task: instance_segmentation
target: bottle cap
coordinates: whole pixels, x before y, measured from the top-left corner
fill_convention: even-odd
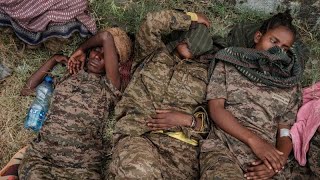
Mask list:
[[[44,81],[49,83],[53,83],[53,78],[52,77],[47,75],[44,80]]]

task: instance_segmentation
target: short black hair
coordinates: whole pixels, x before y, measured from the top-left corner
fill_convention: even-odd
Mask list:
[[[266,33],[268,30],[276,28],[280,26],[282,26],[286,27],[294,34],[294,38],[295,38],[297,33],[296,29],[292,23],[293,19],[290,13],[290,10],[286,10],[285,12],[281,13],[279,13],[264,21],[262,25],[259,30],[262,34]]]

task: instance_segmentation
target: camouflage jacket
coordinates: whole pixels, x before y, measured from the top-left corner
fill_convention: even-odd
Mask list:
[[[167,10],[148,14],[145,20],[141,25],[136,37],[135,54],[133,69],[136,69],[132,79],[125,91],[121,100],[117,105],[115,109],[115,114],[117,122],[115,128],[115,134],[126,135],[141,135],[149,131],[145,120],[155,113],[155,109],[171,109],[192,114],[195,108],[205,102],[206,89],[208,82],[207,72],[208,64],[202,63],[196,59],[195,60],[185,59],[181,60],[170,52],[168,50],[165,44],[162,40],[162,35],[167,35],[175,30],[188,30],[191,24],[191,20],[189,16],[182,12],[170,10]],[[181,127],[171,131],[183,131],[188,137],[195,136],[200,136],[189,128]]]

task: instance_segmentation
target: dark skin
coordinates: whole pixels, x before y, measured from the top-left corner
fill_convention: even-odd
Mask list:
[[[116,52],[115,43],[114,45],[113,37],[109,32],[105,31],[101,32],[100,32],[83,43],[70,57],[68,63],[68,69],[71,74],[75,74],[76,73],[83,68],[85,60],[85,53],[88,49],[96,47],[102,47],[103,56],[106,75],[111,82],[116,88],[120,89],[120,75],[119,70],[118,55]]]
[[[192,115],[181,112],[175,111],[176,110],[162,109],[157,109],[156,112],[157,114],[152,115],[152,119],[148,119],[145,121],[147,121],[146,125],[153,131],[154,130],[163,130],[179,126],[190,127],[192,122]],[[192,53],[188,47],[187,43],[183,42],[182,42],[177,45],[177,46],[174,52],[181,60],[186,59],[192,59],[193,57]],[[197,12],[198,20],[198,21],[192,23],[197,23],[206,25],[208,27],[210,26],[210,22],[208,18],[202,14],[198,13]],[[196,118],[196,125],[194,129],[196,130],[200,130],[202,125],[201,119],[200,118]]]
[[[68,60],[69,59],[65,56],[61,55],[54,55],[47,61],[34,73],[31,76],[27,81],[25,85],[21,91],[20,92],[21,95],[23,96],[27,96],[33,93],[34,92],[36,87],[42,82],[44,77],[48,74],[57,63],[61,63],[66,64]]]
[[[289,155],[292,149],[292,140],[288,137],[280,137],[278,133],[276,143],[276,149],[282,152],[284,154],[278,157],[281,159],[277,163],[282,165],[282,169],[270,169],[260,160],[256,162],[253,162],[251,166],[249,166],[248,171],[245,175],[248,179],[267,179],[273,177],[277,173],[281,171],[286,163]],[[286,51],[293,45],[294,41],[294,35],[288,28],[283,26],[281,26],[271,29],[264,34],[263,34],[258,31],[255,35],[254,40],[256,44],[255,48],[261,50],[266,50],[274,46],[277,46],[281,48]],[[288,125],[278,124],[278,132],[283,128],[286,129],[290,129]]]
[[[118,68],[118,61],[118,56],[116,52],[115,46],[111,34],[107,34],[102,41],[102,47],[91,50],[88,59],[87,67],[88,71],[87,72],[98,76],[106,74],[108,71],[108,77],[113,84],[118,88],[120,87],[120,78]],[[47,61],[28,79],[26,84],[21,91],[21,95],[25,96],[30,94],[34,92],[35,88],[42,82],[44,77],[48,74],[57,63],[61,63],[66,64],[68,63],[68,57],[61,55],[55,55]],[[108,54],[108,56],[105,55]]]
[[[189,127],[192,122],[192,115],[172,110],[156,110],[157,114],[153,115],[153,119],[148,119],[146,125],[152,130],[167,129],[176,126],[185,126]],[[85,59],[85,51],[90,48],[94,47],[101,46],[103,42],[106,37],[105,36],[106,31],[100,32],[91,38],[83,44],[73,53],[69,59],[68,64],[68,69],[71,74],[76,73],[83,68]],[[192,55],[186,43],[181,42],[177,47],[175,53],[182,59],[191,59]],[[201,13],[197,13],[198,21],[192,23],[199,23],[204,24],[208,27],[210,26],[210,22],[208,18]],[[115,70],[116,68],[112,69],[106,69],[107,76],[111,79],[113,79],[108,73]],[[198,118],[196,124],[196,129],[201,129],[201,123]],[[114,79],[113,83],[120,86],[120,79]],[[115,77],[119,77],[119,75],[115,75]],[[113,65],[115,65],[115,61]],[[113,74],[115,73],[110,73]]]
[[[241,141],[250,147],[254,153],[260,160],[252,163],[248,168],[244,176],[248,179],[267,179],[273,177],[274,175],[282,170],[292,149],[292,143],[290,137],[283,137],[277,136],[276,147],[271,144],[267,142],[245,127],[241,125],[235,117],[229,111],[225,109],[225,99],[213,99],[208,102],[209,106],[209,110],[210,116],[217,126],[223,130]],[[263,34],[262,35],[259,31],[255,33],[254,41],[256,42],[255,48],[261,50],[266,50],[274,46],[278,46],[284,50],[288,50],[292,45],[294,41],[294,37],[291,31],[281,26],[281,27],[272,29]],[[283,128],[290,129],[290,127],[282,124],[278,124],[278,131]]]

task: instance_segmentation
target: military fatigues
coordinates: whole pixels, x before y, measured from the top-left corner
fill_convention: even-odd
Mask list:
[[[161,39],[161,35],[168,34],[175,30],[188,30],[191,23],[190,17],[183,12],[171,11],[163,11],[149,14],[146,19],[142,24],[136,38],[135,55],[134,63],[140,65],[135,72],[131,81],[125,91],[122,100],[116,105],[115,112],[117,121],[114,133],[115,135],[115,147],[110,168],[112,178],[126,179],[130,178],[137,179],[193,179],[198,177],[198,157],[197,147],[186,143],[163,134],[148,132],[150,131],[146,125],[146,119],[151,118],[151,114],[156,114],[155,109],[171,109],[180,111],[191,114],[196,107],[205,101],[206,88],[207,84],[207,71],[208,65],[195,60],[181,60],[170,53]],[[183,131],[187,136],[197,140],[200,138],[199,134],[189,128],[183,127],[170,129],[173,131]]]
[[[105,76],[100,77],[81,71],[76,75],[68,77],[56,86],[47,118],[39,134],[38,140],[31,143],[19,168],[19,179],[29,179],[33,180],[38,179],[100,179],[103,155],[103,147],[102,134],[105,122],[105,117],[108,116],[108,111],[110,107],[117,99],[121,93],[110,83],[106,82]]]
[[[315,179],[315,180],[320,178],[320,133],[318,132],[316,132],[310,142],[310,146],[307,155],[307,163],[305,167],[299,166],[299,165],[297,161],[292,162],[292,178],[290,179],[298,180]]]
[[[249,80],[238,71],[234,66],[222,62],[218,62],[211,77],[207,92],[207,100],[222,98],[225,99],[225,109],[232,113],[238,120],[240,124],[247,128],[268,142],[275,145],[276,141],[276,136],[278,124],[291,125],[295,122],[295,118],[298,106],[299,98],[298,87],[284,89],[267,86],[263,84],[255,83]],[[258,159],[249,147],[245,144],[217,127],[214,127],[210,139],[203,141],[201,147],[200,163],[202,179],[243,179],[243,174],[248,164]],[[280,179],[285,179],[284,172],[277,177]]]

